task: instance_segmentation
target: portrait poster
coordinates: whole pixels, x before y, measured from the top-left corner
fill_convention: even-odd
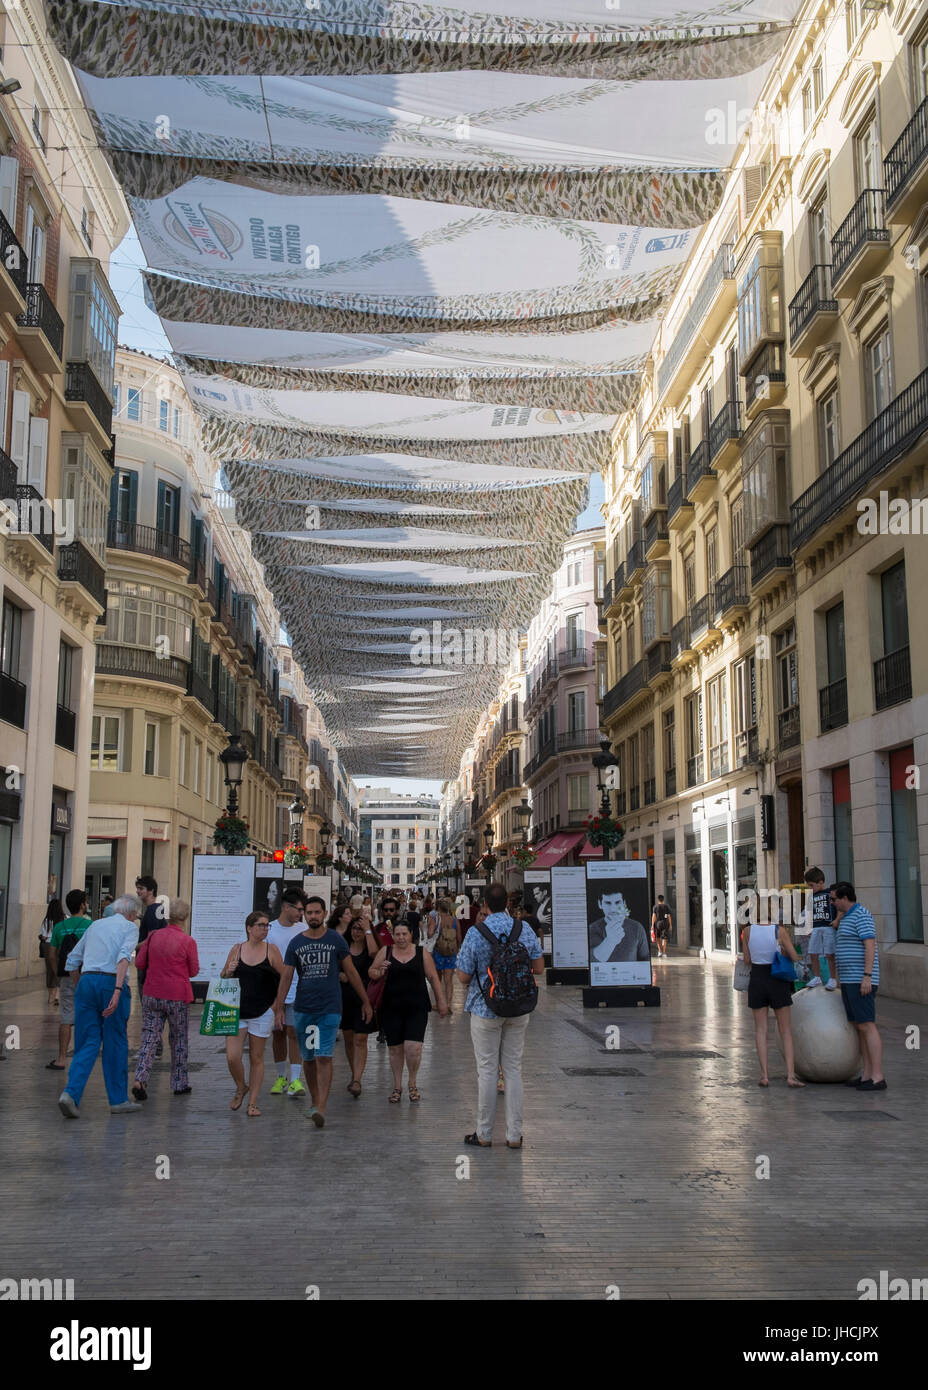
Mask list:
[[[647,860],[603,860],[586,865],[586,912],[591,986],[650,985],[652,981],[650,944],[647,927],[649,912]]]
[[[285,870],[282,863],[274,863],[258,862],[255,871],[253,910],[268,913],[270,921],[274,921],[278,918],[281,900],[285,887],[300,886],[285,882],[284,876]]]
[[[526,869],[523,874],[523,892],[522,903],[524,913],[535,915],[539,928],[539,935],[544,949],[551,950],[552,922],[552,878],[550,869]],[[585,958],[579,963],[585,967]]]

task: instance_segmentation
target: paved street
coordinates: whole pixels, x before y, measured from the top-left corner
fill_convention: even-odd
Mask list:
[[[778,1053],[770,1091],[759,1090],[748,1008],[732,991],[728,972],[680,958],[658,969],[663,1008],[584,1013],[578,990],[546,989],[530,1029],[526,1060],[526,1145],[521,1154],[505,1150],[500,1116],[492,1151],[464,1149],[461,1139],[474,1124],[474,1070],[468,1030],[459,1019],[431,1022],[420,1077],[421,1105],[388,1106],[389,1074],[385,1050],[374,1046],[360,1102],[347,1096],[344,1054],[338,1055],[328,1127],[320,1133],[304,1120],[302,1103],[265,1096],[260,1120],[227,1110],[232,1087],[218,1041],[192,1035],[191,1097],[171,1097],[166,1060],[157,1067],[143,1115],[110,1117],[98,1066],[86,1091],[80,1122],[64,1121],[55,1103],[63,1078],[43,1069],[54,1053],[57,1019],[41,988],[14,984],[0,989],[0,1022],[20,1028],[23,1046],[0,1065],[4,1236],[0,1276],[74,1278],[76,1298],[305,1298],[307,1285],[318,1285],[321,1298],[603,1298],[607,1285],[619,1285],[622,1299],[855,1299],[857,1282],[882,1270],[914,1278],[924,1269],[926,1106],[925,1052],[905,1050],[905,1025],[928,1027],[928,1009],[880,1000],[889,1091],[872,1097],[831,1086],[788,1091]],[[619,1023],[621,1049],[605,1050],[605,1024]],[[770,1181],[755,1178],[756,1155],[770,1156]],[[158,1155],[170,1158],[171,1180],[155,1179]],[[461,1154],[471,1159],[469,1180],[454,1175]],[[134,993],[130,1040],[138,1042],[139,1022]]]

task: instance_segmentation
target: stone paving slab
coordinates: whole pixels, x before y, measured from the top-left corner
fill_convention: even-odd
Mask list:
[[[928,1008],[880,998],[888,1092],[863,1097],[838,1086],[789,1090],[775,1049],[768,1092],[757,1087],[751,1016],[726,972],[696,960],[674,959],[658,969],[662,1008],[583,1011],[578,988],[546,987],[529,1029],[525,1063],[525,1148],[506,1151],[500,1105],[493,1150],[467,1150],[462,1136],[474,1126],[475,1072],[466,1019],[431,1020],[420,1075],[421,1105],[387,1105],[391,1082],[386,1051],[373,1044],[360,1101],[348,1096],[344,1052],[338,1052],[327,1127],[319,1132],[304,1119],[304,1103],[264,1093],[261,1119],[227,1110],[232,1088],[220,1043],[191,1030],[192,1096],[172,1097],[166,1061],[156,1066],[142,1115],[109,1116],[99,1065],[87,1086],[80,1122],[65,1121],[55,1105],[65,1075],[43,1069],[56,1050],[57,1012],[46,1007],[43,987],[0,986],[0,1039],[10,1023],[20,1027],[22,1047],[0,1064],[0,1182],[4,1213],[0,1276],[74,1278],[76,1299],[303,1298],[311,1284],[327,1299],[604,1298],[607,1285],[619,1285],[622,1299],[855,1299],[857,1282],[884,1269],[913,1279],[923,1270],[926,1207],[924,1159],[928,1129],[925,1053],[905,1048],[906,1026],[928,1027]],[[604,1029],[618,1023],[623,1048],[607,1050]],[[134,991],[129,1041],[137,1046],[140,1020]],[[770,1180],[755,1177],[759,1154],[770,1157]],[[161,1155],[172,1163],[169,1181],[154,1176]],[[459,1180],[460,1158],[469,1160],[469,1178]]]

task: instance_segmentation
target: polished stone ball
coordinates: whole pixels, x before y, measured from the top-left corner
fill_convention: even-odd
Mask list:
[[[794,994],[790,1017],[795,1049],[796,1071],[806,1082],[839,1083],[851,1079],[859,1070],[861,1064],[857,1031],[847,1019],[839,990],[829,991],[822,987],[801,989]],[[777,1033],[777,1040],[782,1053],[782,1044]]]

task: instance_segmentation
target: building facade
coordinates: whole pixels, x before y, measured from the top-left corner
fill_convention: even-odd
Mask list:
[[[397,794],[386,787],[361,786],[358,790],[359,853],[382,875],[385,886],[408,890],[414,887],[416,879],[436,858],[439,848],[439,824],[440,802],[434,797]]]
[[[88,730],[91,805],[88,824],[87,885],[95,908],[103,893],[123,890],[141,872],[154,874],[162,891],[190,899],[193,854],[212,850],[215,823],[228,801],[220,755],[237,732],[249,754],[239,795],[240,813],[250,826],[249,851],[265,858],[290,838],[286,808],[292,798],[281,763],[296,716],[281,694],[276,652],[280,623],[247,536],[236,524],[230,499],[217,486],[214,469],[199,443],[195,415],[175,368],[156,358],[120,347],[116,361],[115,402],[116,462],[110,489],[107,530],[105,627],[97,638],[92,727]]]
[[[563,562],[553,579],[551,594],[529,626],[526,651],[527,685],[524,713],[527,758],[522,779],[529,790],[532,808],[531,839],[540,848],[557,833],[573,832],[573,840],[557,862],[579,863],[585,837],[583,822],[600,804],[596,775],[590,759],[600,748],[597,671],[598,615],[597,600],[603,596],[605,562],[604,529],[598,528],[576,533],[565,545]]]
[[[48,900],[84,883],[88,814],[95,635],[105,610],[106,515],[113,468],[111,428],[113,378],[119,308],[106,276],[111,255],[129,227],[128,209],[101,152],[86,141],[87,119],[78,87],[68,64],[47,44],[44,11],[38,0],[26,0],[0,13],[0,76],[9,90],[0,97],[0,604],[0,981],[42,969],[36,942]]]
[[[603,617],[609,675],[602,713],[621,767],[616,806],[626,823],[625,852],[649,857],[653,887],[672,903],[678,944],[728,958],[737,950],[736,903],[741,888],[784,888],[816,862],[830,879],[849,876],[877,921],[884,992],[917,1000],[928,998],[928,957],[924,942],[928,861],[928,792],[921,785],[928,747],[928,670],[924,653],[909,641],[909,605],[928,577],[925,545],[913,522],[923,511],[928,423],[928,142],[926,72],[928,6],[868,7],[852,1],[805,5],[746,128],[721,205],[694,252],[660,332],[638,406],[618,427],[604,510],[609,551]]]

